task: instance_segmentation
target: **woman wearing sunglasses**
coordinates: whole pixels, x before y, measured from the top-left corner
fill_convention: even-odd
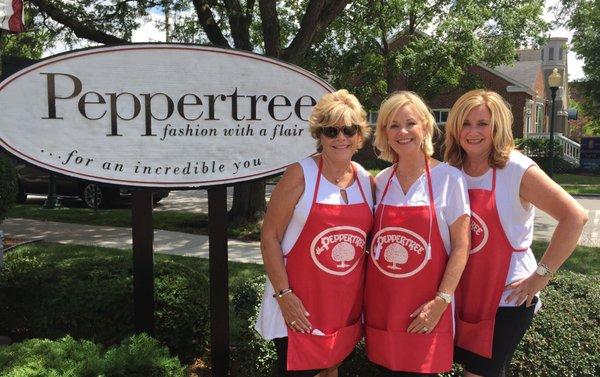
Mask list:
[[[311,135],[315,138],[319,153],[290,166],[272,193],[262,229],[261,246],[265,268],[268,278],[256,329],[265,339],[273,339],[277,351],[279,376],[337,376],[337,366],[348,356],[362,336],[361,316],[365,265],[364,258],[366,240],[372,224],[372,179],[368,172],[350,160],[370,133],[365,112],[356,98],[344,89],[326,95],[317,103],[309,120]]]
[[[411,92],[398,92],[391,95],[380,107],[374,145],[380,152],[380,158],[395,163],[376,176],[376,207],[366,279],[364,316],[365,320],[367,355],[370,360],[381,367],[384,376],[402,376],[431,375],[451,370],[453,354],[453,320],[451,302],[468,257],[470,212],[465,182],[459,170],[432,158],[433,150],[432,138],[436,125],[433,116],[420,97]]]

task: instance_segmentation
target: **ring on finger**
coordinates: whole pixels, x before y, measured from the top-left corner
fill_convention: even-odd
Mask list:
[[[294,320],[289,323],[290,326],[294,326],[294,325],[296,322],[296,320]]]
[[[423,332],[427,332],[428,331],[428,327],[427,326],[423,326],[422,330]]]

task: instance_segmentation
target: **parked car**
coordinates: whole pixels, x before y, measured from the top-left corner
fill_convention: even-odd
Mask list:
[[[101,183],[87,181],[55,173],[56,193],[58,197],[76,197],[81,198],[86,206],[90,208],[106,208],[116,204],[123,203],[130,199],[132,194],[130,189]],[[18,190],[17,203],[25,203],[28,194],[48,195],[48,191],[50,172],[18,160],[14,158],[11,158],[14,164],[18,179]],[[155,204],[169,195],[169,190],[157,189],[153,191],[153,201]]]

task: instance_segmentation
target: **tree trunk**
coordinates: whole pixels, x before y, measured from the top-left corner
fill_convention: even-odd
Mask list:
[[[241,183],[234,186],[234,192],[232,208],[229,214],[230,223],[235,226],[257,221],[263,218],[266,208],[265,191],[266,183],[265,179],[248,183]]]

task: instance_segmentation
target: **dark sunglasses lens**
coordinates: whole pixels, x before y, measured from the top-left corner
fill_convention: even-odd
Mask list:
[[[334,138],[338,136],[339,130],[337,127],[331,126],[325,126],[327,127],[323,127],[322,130],[323,135],[329,138]]]
[[[358,131],[358,126],[356,125],[352,125],[348,126],[344,126],[342,129],[343,134],[349,137],[356,135],[356,134]]]
[[[322,128],[322,134],[329,138],[333,138],[337,137],[340,131],[347,137],[351,137],[357,134],[359,126],[357,125],[352,125],[348,126],[344,126],[340,128],[333,126],[327,126]]]

